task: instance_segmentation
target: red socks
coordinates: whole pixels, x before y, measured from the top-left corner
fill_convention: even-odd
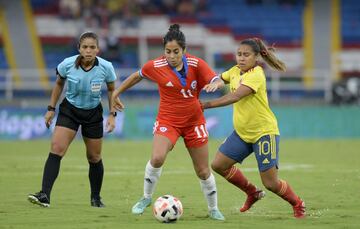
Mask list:
[[[226,180],[240,189],[249,195],[250,195],[256,192],[256,187],[247,180],[247,179],[237,167],[233,166],[230,169],[226,170],[223,176]],[[278,191],[275,192],[276,194],[288,202],[293,206],[294,206],[300,202],[301,200],[294,192],[286,181],[282,180],[279,180]]]
[[[226,170],[223,176],[227,181],[239,188],[243,191],[249,195],[255,192],[256,192],[256,187],[252,184],[251,184],[237,167],[233,166],[230,169]]]
[[[289,184],[285,181],[283,180],[279,180],[280,182],[279,181],[278,191],[275,193],[279,196],[290,203],[293,207],[294,206],[300,201],[300,199],[294,192],[291,188]]]

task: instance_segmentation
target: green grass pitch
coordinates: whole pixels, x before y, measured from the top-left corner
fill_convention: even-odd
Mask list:
[[[246,213],[240,213],[239,209],[245,199],[245,195],[216,174],[219,206],[226,218],[226,222],[214,222],[207,217],[207,208],[198,180],[192,167],[192,162],[180,140],[168,157],[155,193],[154,198],[164,194],[172,194],[180,199],[184,207],[183,217],[175,224],[168,225],[157,222],[152,214],[151,208],[147,209],[142,216],[131,215],[131,207],[142,195],[144,167],[150,156],[151,148],[151,141],[138,141],[106,140],[103,145],[103,157],[105,172],[102,195],[106,208],[98,209],[90,207],[89,198],[88,166],[83,142],[79,139],[73,142],[61,164],[61,170],[53,189],[50,208],[43,208],[30,204],[27,200],[27,194],[40,190],[43,168],[49,149],[50,141],[0,141],[0,228],[167,228],[267,228],[360,228],[360,140],[282,140],[280,148],[280,178],[287,180],[293,188],[306,202],[308,217],[302,220],[293,219],[291,206],[274,194],[267,192],[267,196]],[[249,179],[259,187],[262,187],[258,173],[254,155],[246,159],[243,165],[238,165]],[[211,140],[210,145],[210,161],[221,141]]]

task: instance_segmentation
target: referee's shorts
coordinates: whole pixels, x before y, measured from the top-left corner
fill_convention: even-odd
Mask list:
[[[77,131],[81,124],[81,131],[83,136],[87,138],[97,139],[103,137],[103,109],[101,103],[96,107],[88,110],[78,108],[74,106],[65,98],[62,102],[59,107],[59,112],[56,123],[56,126],[60,126],[68,128]]]

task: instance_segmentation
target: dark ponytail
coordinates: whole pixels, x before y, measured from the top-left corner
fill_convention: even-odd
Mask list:
[[[97,34],[93,32],[88,31],[83,33],[82,33],[79,38],[78,45],[78,49],[80,49],[81,42],[86,38],[92,38],[97,41],[96,42],[97,46],[99,46],[99,40]],[[80,55],[76,58],[75,63],[75,68],[78,69],[81,63],[81,59],[84,58]]]
[[[279,71],[286,71],[286,67],[285,63],[284,63],[276,57],[274,53],[275,49],[272,47],[267,47],[265,44],[261,39],[257,38],[252,38],[254,39],[247,39],[240,42],[240,44],[249,45],[252,49],[256,55],[260,54],[263,60],[272,68]]]
[[[163,38],[163,44],[164,46],[169,42],[176,40],[180,47],[181,47],[184,51],[186,47],[186,43],[185,36],[181,30],[179,24],[173,24],[171,25],[170,25],[169,29],[165,36]]]

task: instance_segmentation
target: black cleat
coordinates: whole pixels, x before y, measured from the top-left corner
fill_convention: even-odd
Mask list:
[[[101,197],[92,197],[91,200],[91,206],[93,207],[104,208],[105,206],[105,204],[101,201]]]
[[[40,191],[40,192],[33,194],[29,194],[28,197],[28,201],[34,204],[36,204],[43,207],[50,207],[50,202],[48,196],[44,192]]]

